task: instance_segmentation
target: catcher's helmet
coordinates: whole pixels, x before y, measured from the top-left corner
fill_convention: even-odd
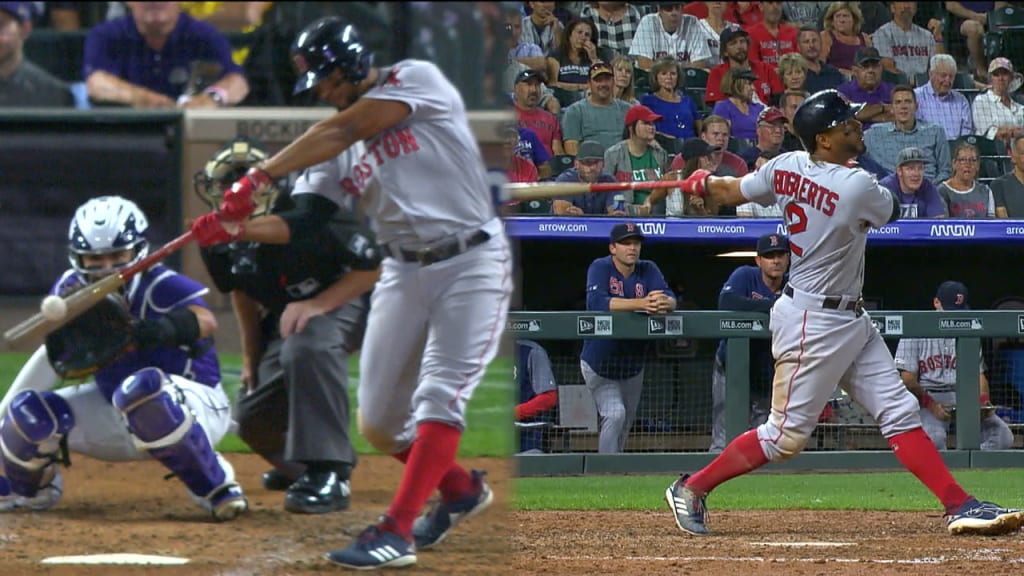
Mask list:
[[[228,143],[214,154],[206,164],[203,170],[195,174],[193,180],[195,192],[211,209],[218,210],[223,199],[224,191],[245,175],[248,170],[268,158],[268,154],[255,143],[244,137],[238,137]],[[256,206],[251,217],[267,214],[283,187],[282,182],[274,182],[269,189],[261,191],[253,197]]]
[[[68,232],[69,250],[69,260],[74,269],[82,275],[84,280],[91,281],[114,270],[97,270],[86,267],[82,260],[82,255],[104,255],[132,249],[136,252],[130,261],[117,266],[117,270],[143,259],[148,252],[148,241],[146,237],[148,226],[147,218],[140,208],[132,201],[119,196],[102,196],[90,200],[79,207],[70,223]]]
[[[815,137],[819,134],[854,118],[864,104],[852,104],[844,95],[833,89],[828,89],[816,93],[807,98],[794,113],[793,122],[794,131],[808,152],[814,152],[816,147]]]
[[[361,41],[355,28],[336,17],[326,17],[313,22],[300,32],[295,41],[291,51],[293,61],[300,75],[294,87],[293,94],[298,94],[312,88],[331,73],[335,68],[340,69],[346,80],[357,83],[365,79],[372,65],[373,53]]]

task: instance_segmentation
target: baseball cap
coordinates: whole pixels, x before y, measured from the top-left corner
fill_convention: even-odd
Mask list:
[[[725,46],[734,38],[740,36],[745,36],[749,38],[749,33],[741,27],[735,24],[731,24],[726,26],[720,34],[720,47],[724,50]]]
[[[1005,69],[1012,73],[1014,70],[1012,62],[1008,59],[1004,57],[1000,57],[992,60],[988,68],[988,73],[991,74],[995,71],[1001,69]]]
[[[967,289],[963,283],[955,281],[946,281],[939,285],[936,295],[940,302],[944,310],[962,310],[969,309]]]
[[[858,66],[868,62],[881,62],[881,57],[879,52],[876,48],[869,46],[863,46],[857,50],[854,61]]]
[[[918,162],[927,163],[928,159],[925,154],[920,148],[914,147],[908,147],[903,149],[898,152],[896,166],[899,167],[909,163]]]
[[[738,69],[733,72],[733,80],[737,80],[744,79],[752,81],[755,81],[759,79],[757,75],[748,69]]]
[[[782,120],[784,122],[788,121],[786,117],[779,108],[772,106],[761,111],[758,117],[758,123],[765,122],[770,123]]]
[[[599,143],[595,141],[584,141],[578,146],[576,159],[581,160],[589,160],[598,159],[603,160],[605,151],[604,147]]]
[[[589,79],[595,79],[600,76],[605,74],[614,75],[614,72],[610,65],[604,62],[596,62],[590,66]]]
[[[700,138],[694,137],[684,140],[680,152],[684,159],[706,156],[721,149],[721,146],[713,146]]]
[[[541,73],[535,70],[531,69],[526,69],[519,73],[515,78],[515,84],[536,79],[541,82],[545,82],[545,76]]]
[[[626,115],[624,125],[629,126],[640,120],[647,122],[654,122],[662,120],[664,117],[656,113],[646,106],[642,105],[635,105],[628,110]]]
[[[0,2],[0,10],[7,12],[12,15],[23,23],[32,21],[33,19],[34,9],[33,2]]]
[[[790,249],[790,244],[787,236],[775,233],[771,233],[763,235],[758,239],[756,247],[757,255],[761,256],[775,252],[788,252]]]
[[[643,240],[644,236],[637,225],[632,222],[626,222],[615,225],[612,229],[610,236],[610,243],[617,243],[629,238],[635,237]]]

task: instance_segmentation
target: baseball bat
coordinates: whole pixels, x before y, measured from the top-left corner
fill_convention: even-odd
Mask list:
[[[560,182],[518,183],[507,184],[502,187],[507,200],[527,200],[551,198],[589,193],[611,192],[668,188],[680,188],[685,182],[681,180],[664,180],[662,181],[622,182],[606,183]]]
[[[108,295],[116,291],[135,275],[147,269],[183,247],[194,238],[192,231],[188,231],[169,242],[158,250],[129,266],[94,283],[90,284],[64,298],[66,313],[61,319],[47,320],[41,312],[36,314],[5,332],[4,337],[7,342],[13,345],[32,339],[42,337],[66,324],[79,316]]]

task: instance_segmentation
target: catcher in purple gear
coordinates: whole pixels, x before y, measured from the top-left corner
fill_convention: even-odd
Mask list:
[[[0,510],[45,510],[57,504],[64,488],[59,462],[68,463],[68,451],[110,461],[156,458],[179,479],[194,502],[219,521],[232,520],[249,507],[230,464],[213,449],[230,427],[230,401],[222,388],[218,361],[211,337],[218,324],[202,298],[207,288],[159,263],[132,278],[120,291],[51,334],[20,371],[12,388],[18,391],[0,422],[0,459],[5,473],[0,484]],[[92,199],[78,208],[69,226],[69,258],[72,266],[55,283],[52,294],[87,288],[89,284],[144,258],[148,249],[146,216],[134,202],[115,195]],[[92,376],[84,383],[52,390],[62,379],[77,379]]]

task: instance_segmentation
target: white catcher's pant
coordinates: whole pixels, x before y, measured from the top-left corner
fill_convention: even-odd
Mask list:
[[[441,421],[465,429],[465,408],[474,390],[482,380],[487,367],[496,354],[505,325],[512,288],[512,262],[510,248],[500,220],[496,219],[483,228],[493,237],[488,241],[452,258],[427,266],[385,258],[381,278],[373,292],[368,323],[360,356],[360,380],[358,388],[360,431],[372,445],[383,452],[396,453],[406,448],[414,439],[416,422]]]

